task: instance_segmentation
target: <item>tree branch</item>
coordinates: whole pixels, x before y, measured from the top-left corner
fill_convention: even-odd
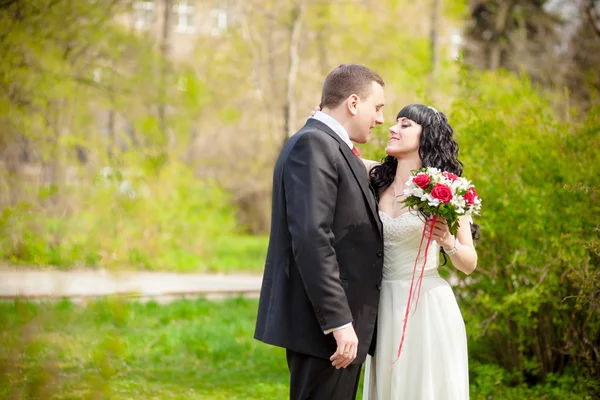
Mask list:
[[[0,0],[0,9],[7,8],[14,4],[18,2],[20,0]]]
[[[290,29],[289,67],[287,81],[287,88],[285,110],[284,133],[283,144],[294,132],[293,125],[295,121],[296,117],[295,87],[300,60],[298,52],[299,44],[301,37],[301,29],[302,21],[304,17],[306,9],[305,3],[301,0],[300,4],[295,4],[292,14],[293,19]]]
[[[493,70],[500,68],[502,51],[505,46],[501,42],[506,36],[506,30],[511,12],[517,0],[507,0],[500,2],[495,18],[493,36],[490,42],[489,68]]]
[[[598,8],[600,4],[598,0],[588,0],[587,2],[586,9],[590,23],[596,34],[600,39],[600,15],[598,15]]]

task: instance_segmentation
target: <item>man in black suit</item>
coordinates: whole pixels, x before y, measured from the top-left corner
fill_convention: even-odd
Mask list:
[[[352,142],[365,143],[372,129],[383,122],[384,82],[375,72],[361,65],[347,64],[335,68],[326,78],[323,88],[321,106],[322,110],[309,119],[304,127],[286,142],[274,168],[271,233],[259,304],[255,336],[260,341],[285,348],[291,377],[290,399],[355,399],[361,367],[368,353],[373,351],[383,260],[382,228],[375,198],[368,181],[366,170]]]

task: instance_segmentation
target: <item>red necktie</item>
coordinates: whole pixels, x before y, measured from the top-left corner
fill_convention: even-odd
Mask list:
[[[352,150],[352,151],[359,159],[363,159],[362,158],[360,155],[360,154],[356,148],[357,147],[353,147]]]

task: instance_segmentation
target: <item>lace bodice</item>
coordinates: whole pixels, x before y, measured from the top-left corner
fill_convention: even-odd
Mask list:
[[[402,280],[411,279],[415,262],[418,253],[425,221],[415,212],[406,212],[395,219],[380,211],[379,213],[383,223],[384,241],[384,255],[383,278],[386,280]],[[439,263],[439,246],[436,242],[432,241],[428,253],[424,276],[438,276],[437,270]],[[417,275],[424,261],[426,238],[423,241],[421,253],[417,267]]]

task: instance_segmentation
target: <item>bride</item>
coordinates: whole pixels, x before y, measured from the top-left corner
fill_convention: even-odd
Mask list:
[[[419,300],[412,302],[400,356],[398,350],[401,340],[412,275],[424,225],[424,218],[417,212],[402,207],[404,185],[412,175],[410,171],[426,167],[433,167],[461,176],[462,164],[458,159],[458,146],[452,137],[453,131],[444,114],[424,105],[409,105],[399,112],[396,125],[390,128],[390,139],[385,150],[388,155],[381,164],[364,160],[378,199],[380,215],[384,228],[384,266],[379,309],[375,356],[367,358],[363,400],[422,400],[469,400],[468,359],[466,333],[463,319],[451,287],[438,273],[440,246],[456,268],[469,275],[477,266],[477,255],[473,243],[473,237],[477,236],[478,225],[472,224],[469,216],[460,218],[460,227],[456,237],[451,235],[443,218],[437,221],[431,232],[433,241],[428,254]],[[422,266],[424,255],[422,251],[418,266]]]

